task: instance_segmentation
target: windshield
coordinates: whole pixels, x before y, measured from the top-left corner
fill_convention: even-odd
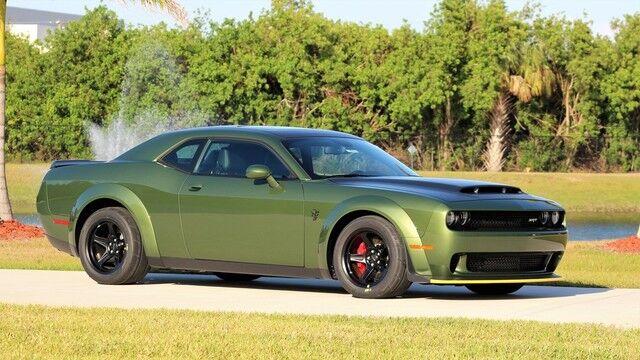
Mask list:
[[[319,137],[315,138],[294,139],[283,142],[286,148],[313,179],[318,179],[334,177],[401,176],[418,176],[412,170],[379,148],[361,139],[345,138]]]

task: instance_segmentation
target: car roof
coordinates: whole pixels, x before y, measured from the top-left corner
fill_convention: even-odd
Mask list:
[[[255,135],[262,134],[285,139],[305,137],[344,137],[357,138],[357,137],[346,133],[330,130],[294,127],[274,126],[260,126],[238,125],[220,125],[205,127],[193,128],[175,131],[178,133],[187,133],[198,136],[214,136],[220,134],[231,134],[238,135],[242,134],[251,135]]]
[[[265,126],[227,125],[214,126],[185,129],[167,132],[157,136],[143,143],[124,153],[117,158],[119,160],[151,160],[176,144],[187,139],[201,137],[230,136],[251,139],[276,140],[277,141],[296,138],[319,137],[336,137],[360,139],[356,136],[336,131],[320,129],[301,128],[295,127]]]

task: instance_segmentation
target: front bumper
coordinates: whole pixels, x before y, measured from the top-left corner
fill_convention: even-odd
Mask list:
[[[512,283],[531,283],[557,281],[561,278],[554,272],[565,250],[567,239],[567,230],[534,233],[512,232],[470,232],[445,230],[437,233],[426,233],[420,241],[426,247],[419,249],[409,249],[412,266],[412,277],[414,281],[423,283],[460,285],[471,284]],[[473,267],[467,266],[467,255],[495,257],[489,260],[502,257],[515,257],[515,264],[500,265],[483,267],[477,265]],[[541,256],[539,267],[532,266],[528,263],[520,267],[520,262],[524,263],[532,256]]]

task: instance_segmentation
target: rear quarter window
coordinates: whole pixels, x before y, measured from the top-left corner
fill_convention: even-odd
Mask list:
[[[192,172],[206,141],[205,139],[195,139],[187,141],[173,149],[162,158],[161,162],[166,165],[186,172]]]

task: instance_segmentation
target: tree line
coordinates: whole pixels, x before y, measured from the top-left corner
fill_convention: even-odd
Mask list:
[[[381,26],[330,20],[314,11],[309,1],[274,0],[270,9],[244,20],[209,21],[206,17],[195,19],[186,28],[170,28],[163,24],[145,27],[129,27],[104,6],[90,10],[80,19],[50,34],[43,43],[32,44],[24,39],[7,34],[7,157],[13,160],[43,160],[92,157],[88,139],[88,124],[107,125],[117,119],[130,123],[168,118],[183,127],[222,124],[260,124],[327,128],[361,135],[408,163],[407,145],[413,144],[418,150],[414,164],[422,169],[567,171],[578,169],[602,171],[640,171],[640,13],[627,15],[613,22],[615,34],[611,38],[594,34],[586,21],[540,15],[533,6],[509,12],[503,1],[442,0],[429,15],[422,31],[405,25],[391,32]]]

